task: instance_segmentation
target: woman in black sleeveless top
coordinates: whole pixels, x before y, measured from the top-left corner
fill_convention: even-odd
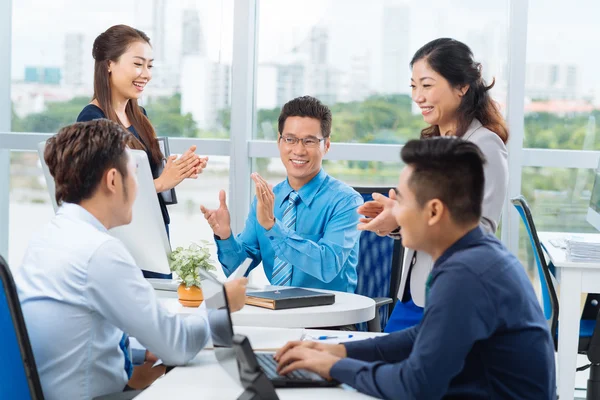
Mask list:
[[[143,150],[147,153],[167,234],[169,230],[170,217],[164,200],[160,193],[173,188],[186,178],[196,178],[206,165],[208,158],[201,158],[195,154],[196,147],[192,146],[178,159],[174,156],[169,157],[162,172],[159,172],[164,158],[156,139],[156,134],[143,108],[137,105],[137,101],[152,76],[151,72],[153,60],[149,37],[145,33],[125,25],[116,25],[99,35],[94,42],[92,53],[95,61],[94,74],[94,93],[92,101],[82,110],[77,119],[78,122],[106,118],[122,124],[131,134],[128,147]],[[143,271],[145,277],[169,278],[172,276],[147,271]]]

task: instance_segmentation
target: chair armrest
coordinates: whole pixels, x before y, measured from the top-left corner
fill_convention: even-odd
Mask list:
[[[129,391],[118,392],[100,396],[94,398],[93,400],[129,400],[134,398],[139,395],[142,391],[143,390],[127,390]]]
[[[376,302],[376,310],[377,310],[382,306],[387,304],[391,304],[393,301],[393,299],[388,297],[377,297],[372,299]]]

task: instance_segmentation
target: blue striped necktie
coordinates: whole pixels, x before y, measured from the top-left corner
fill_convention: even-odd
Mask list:
[[[281,286],[290,285],[292,276],[292,265],[276,256],[271,280],[272,285]],[[292,191],[289,195],[288,204],[283,214],[282,221],[284,226],[295,231],[296,225],[296,202],[298,198],[298,192]]]

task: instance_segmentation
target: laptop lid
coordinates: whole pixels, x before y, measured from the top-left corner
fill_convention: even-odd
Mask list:
[[[208,320],[216,358],[228,374],[238,382],[240,382],[240,377],[238,369],[238,365],[235,351],[233,347],[233,338],[234,334],[230,315],[230,311],[224,285],[220,282],[210,273],[200,270],[199,274],[202,278],[202,287],[207,313]]]

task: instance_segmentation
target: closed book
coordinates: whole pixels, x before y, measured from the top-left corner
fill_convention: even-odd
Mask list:
[[[287,289],[281,289],[273,291],[251,292],[247,293],[246,304],[275,310],[326,305],[334,304],[335,298],[334,294],[299,288],[289,288]]]

